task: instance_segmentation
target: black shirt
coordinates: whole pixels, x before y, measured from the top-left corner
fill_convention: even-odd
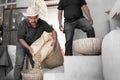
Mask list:
[[[30,23],[29,23],[27,19],[25,19],[19,24],[18,29],[18,39],[23,39],[30,45],[37,39],[40,37],[43,32],[43,31],[50,32],[54,29],[46,22],[40,19],[38,20],[37,27],[35,28],[32,27]]]
[[[58,10],[64,10],[64,13],[65,21],[69,22],[74,21],[78,19],[83,17],[83,14],[81,9],[82,5],[85,5],[86,3],[86,1],[84,0],[60,0],[58,7]]]

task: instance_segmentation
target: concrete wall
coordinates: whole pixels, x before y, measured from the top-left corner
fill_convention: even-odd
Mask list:
[[[101,57],[102,56],[77,56],[69,57],[71,56],[68,56],[64,57],[65,61],[64,68],[65,69],[64,73],[65,79],[63,80],[104,80],[103,77],[102,72]]]
[[[101,60],[101,56],[65,56],[64,59],[64,73],[45,73],[44,76],[44,78],[42,79],[47,80],[104,80],[103,78],[102,69]]]

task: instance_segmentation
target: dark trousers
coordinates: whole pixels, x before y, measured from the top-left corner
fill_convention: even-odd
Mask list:
[[[14,80],[22,80],[21,72],[23,68],[25,57],[27,55],[29,57],[31,65],[32,65],[33,68],[34,64],[34,61],[32,59],[32,55],[18,43],[16,51],[16,59],[14,73]]]
[[[83,18],[79,19],[73,22],[65,22],[64,25],[64,29],[66,41],[65,46],[65,53],[66,57],[68,55],[73,55],[72,52],[72,45],[73,39],[75,28],[81,29],[83,31],[87,33],[87,37],[95,37],[95,34],[94,29],[91,24],[90,24],[86,18]]]

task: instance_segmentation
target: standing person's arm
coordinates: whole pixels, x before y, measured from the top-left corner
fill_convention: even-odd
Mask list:
[[[58,10],[58,17],[59,27],[60,31],[63,31],[62,20],[62,16],[63,10]]]
[[[82,8],[82,9],[87,17],[89,22],[91,23],[89,24],[93,24],[93,21],[91,16],[90,11],[87,5],[83,5]]]
[[[32,56],[34,52],[32,48],[28,45],[24,39],[20,39],[18,40],[21,45],[27,49],[28,49]]]

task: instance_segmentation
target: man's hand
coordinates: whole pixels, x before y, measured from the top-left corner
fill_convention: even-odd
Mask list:
[[[32,48],[30,47],[29,46],[29,51],[32,56],[34,55],[34,52]]]
[[[34,55],[34,51],[33,50],[27,43],[24,39],[19,39],[20,44],[27,49],[28,49],[31,55]]]
[[[83,5],[82,8],[82,9],[87,17],[90,24],[91,24],[92,26],[93,22],[89,9],[87,5]]]
[[[58,42],[54,41],[53,41],[51,45],[52,47],[53,45],[53,51],[55,51],[56,47],[56,43]]]
[[[93,20],[92,19],[88,19],[89,22],[92,26],[93,24]]]
[[[62,25],[59,25],[59,30],[63,32],[64,34],[64,29]]]
[[[51,45],[52,47],[53,45],[53,52],[56,48],[57,38],[57,32],[53,30],[52,33],[53,37],[53,41]]]

